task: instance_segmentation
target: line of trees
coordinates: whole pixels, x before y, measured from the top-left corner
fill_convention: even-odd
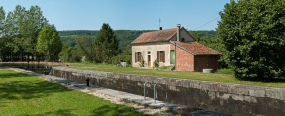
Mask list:
[[[130,46],[126,47],[125,51],[124,52],[120,54],[119,51],[119,42],[112,28],[106,23],[105,22],[102,26],[95,39],[88,35],[79,36],[73,37],[74,40],[76,44],[74,47],[66,45],[64,45],[64,46],[61,53],[59,54],[60,58],[61,59],[65,62],[85,62],[83,61],[98,63],[111,63],[115,64],[119,63],[120,59],[127,61],[129,63],[131,63],[131,50]],[[80,57],[82,56],[86,56],[84,58]]]
[[[0,59],[3,61],[26,61],[33,60],[33,61],[37,60],[39,61],[43,56],[48,55],[50,54],[48,53],[43,53],[42,50],[37,50],[37,48],[41,48],[36,46],[39,44],[45,44],[42,42],[38,43],[38,38],[40,34],[44,36],[45,36],[45,32],[40,33],[41,30],[46,26],[50,26],[50,24],[48,24],[48,20],[44,17],[40,7],[38,6],[31,6],[30,9],[26,9],[26,8],[19,5],[17,5],[14,11],[11,11],[6,14],[5,10],[1,5],[0,10]],[[51,26],[55,29],[53,29],[57,34],[57,32],[54,27],[55,26]],[[57,59],[56,58],[56,57],[52,58],[47,60]],[[58,36],[58,40],[59,38],[58,34],[56,35],[52,35],[54,36]],[[61,44],[60,40],[55,42],[55,43],[59,42]],[[61,50],[61,46],[58,46],[59,49]],[[52,54],[56,56],[58,55],[56,54]]]

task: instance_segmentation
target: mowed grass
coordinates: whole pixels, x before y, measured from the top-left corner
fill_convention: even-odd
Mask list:
[[[37,77],[15,72],[11,70],[0,70],[0,116],[17,115],[23,116],[30,115],[28,116],[48,115],[71,116],[73,115],[78,116],[127,116],[143,116],[144,114],[136,111],[132,108],[126,106],[114,104],[101,98],[96,97],[89,94],[74,90],[71,90],[61,85],[49,82]]]
[[[162,77],[176,78],[185,79],[195,80],[206,81],[219,82],[228,83],[241,84],[246,85],[261,86],[268,87],[285,88],[285,80],[280,79],[270,80],[239,80],[233,76],[234,72],[229,69],[221,69],[215,73],[211,74],[207,73],[196,72],[184,71],[172,71],[168,70],[152,69],[145,69],[130,67],[116,67],[112,65],[108,64],[96,64],[76,63],[71,63],[69,67],[68,68],[82,69],[87,70],[92,70],[109,72],[120,73],[136,74],[141,75],[157,76]]]

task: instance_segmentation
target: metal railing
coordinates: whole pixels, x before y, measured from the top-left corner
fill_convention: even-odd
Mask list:
[[[158,85],[165,91],[166,95],[165,101],[164,102],[168,101],[167,100],[167,91],[158,83],[157,82],[154,86],[154,103],[156,103],[156,99],[158,99],[157,94],[156,86]]]
[[[157,99],[158,99],[156,86],[159,85],[165,92],[166,93],[165,102],[167,101],[167,91],[163,88],[164,87],[159,84],[159,83],[155,83],[154,88],[154,102],[155,104]],[[145,91],[146,91],[145,87],[146,89],[146,84],[148,83],[153,86],[153,84],[147,81],[146,83],[145,81],[144,85],[144,99],[146,102],[146,94],[145,96],[146,92]]]
[[[144,83],[144,99],[146,102],[146,99],[145,90],[146,92],[145,88],[147,83],[150,83],[148,84],[153,85],[151,83],[147,81],[147,82]]]

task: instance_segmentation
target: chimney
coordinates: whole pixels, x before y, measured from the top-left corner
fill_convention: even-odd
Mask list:
[[[160,27],[159,30],[162,30],[162,27]]]
[[[180,28],[181,24],[177,24],[177,41],[180,42]]]

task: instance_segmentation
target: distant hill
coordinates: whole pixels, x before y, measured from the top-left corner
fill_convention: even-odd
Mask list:
[[[139,36],[144,32],[155,31],[153,30],[114,30],[114,32],[119,42],[119,50],[122,51],[124,50],[127,45],[128,45]],[[99,31],[100,30],[68,30],[66,31],[58,31],[59,33],[60,38],[63,44],[66,44],[71,46],[75,46],[76,44],[72,38],[78,36],[86,35],[90,35],[92,39],[95,39]],[[198,32],[200,36],[200,37],[204,37],[211,38],[216,36],[216,31],[212,31],[214,30],[210,31],[191,31],[194,32]]]

